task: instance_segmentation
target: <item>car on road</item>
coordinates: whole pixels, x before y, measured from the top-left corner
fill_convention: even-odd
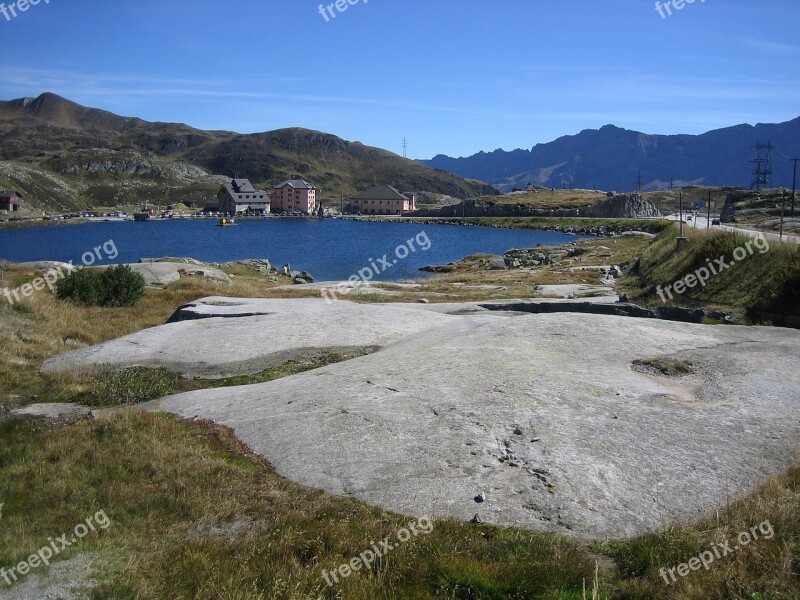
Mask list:
[[[721,225],[721,223],[719,219],[713,219],[712,221],[712,225],[716,225],[717,226]]]

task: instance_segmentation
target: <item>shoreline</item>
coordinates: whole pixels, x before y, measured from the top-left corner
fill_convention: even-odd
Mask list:
[[[630,231],[657,232],[663,229],[667,219],[646,219],[624,218],[617,219],[582,217],[406,217],[351,215],[339,215],[326,217],[274,215],[265,216],[243,216],[235,217],[237,221],[260,221],[276,219],[285,220],[342,220],[372,223],[380,222],[389,223],[447,225],[467,227],[483,227],[493,229],[527,229],[602,237]],[[76,225],[90,223],[137,222],[131,219],[104,217],[56,220],[46,220],[36,219],[12,221],[8,220],[0,220],[0,229],[6,229],[62,225]],[[177,221],[215,221],[218,217],[192,217],[181,218],[150,218],[145,223],[157,223]]]

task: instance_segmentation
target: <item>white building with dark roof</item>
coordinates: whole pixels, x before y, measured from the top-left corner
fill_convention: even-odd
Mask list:
[[[386,184],[379,184],[367,190],[363,191],[351,199],[352,206],[357,213],[364,214],[389,215],[401,215],[406,212],[416,210],[416,195],[403,193],[393,187]]]
[[[223,185],[217,195],[219,211],[233,215],[238,214],[258,215],[269,214],[271,203],[270,196],[266,191],[255,189],[249,180],[236,178],[229,183]]]

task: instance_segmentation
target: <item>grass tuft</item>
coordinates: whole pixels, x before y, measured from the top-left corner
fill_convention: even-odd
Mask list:
[[[694,370],[693,364],[689,361],[668,357],[653,357],[655,358],[638,359],[633,362],[634,367],[643,370],[654,371],[662,375],[669,377],[677,377],[692,373]]]

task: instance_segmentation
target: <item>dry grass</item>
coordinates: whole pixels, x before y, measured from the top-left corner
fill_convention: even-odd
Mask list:
[[[478,201],[490,204],[501,205],[528,205],[534,208],[547,209],[563,209],[576,208],[591,205],[606,200],[607,196],[602,192],[587,190],[539,190],[535,191],[516,192],[498,196],[481,197]]]
[[[143,299],[134,307],[103,308],[99,307],[81,307],[56,299],[46,288],[12,305],[0,296],[0,401],[12,405],[24,404],[36,399],[58,401],[86,391],[83,379],[67,375],[44,375],[39,372],[39,367],[46,358],[81,345],[93,345],[165,323],[179,306],[206,296],[219,295],[238,297],[268,297],[271,284],[267,283],[267,278],[243,269],[230,287],[209,284],[198,278],[189,277],[161,289],[148,289]],[[5,264],[5,280],[0,286],[14,288],[33,279],[37,273]],[[281,278],[282,283],[288,283],[288,278]]]
[[[0,424],[6,505],[0,535],[0,565],[10,565],[24,559],[51,536],[67,530],[90,514],[104,509],[112,522],[107,530],[84,539],[75,551],[91,552],[102,558],[98,580],[102,583],[91,593],[95,599],[346,598],[369,600],[381,598],[580,598],[583,581],[591,581],[595,566],[581,545],[552,536],[438,520],[429,535],[416,536],[374,565],[328,588],[321,574],[349,561],[378,541],[417,521],[297,485],[279,477],[265,461],[249,452],[228,430],[205,423],[182,423],[168,416],[125,411],[101,422],[86,421],[56,432],[27,424]]]

